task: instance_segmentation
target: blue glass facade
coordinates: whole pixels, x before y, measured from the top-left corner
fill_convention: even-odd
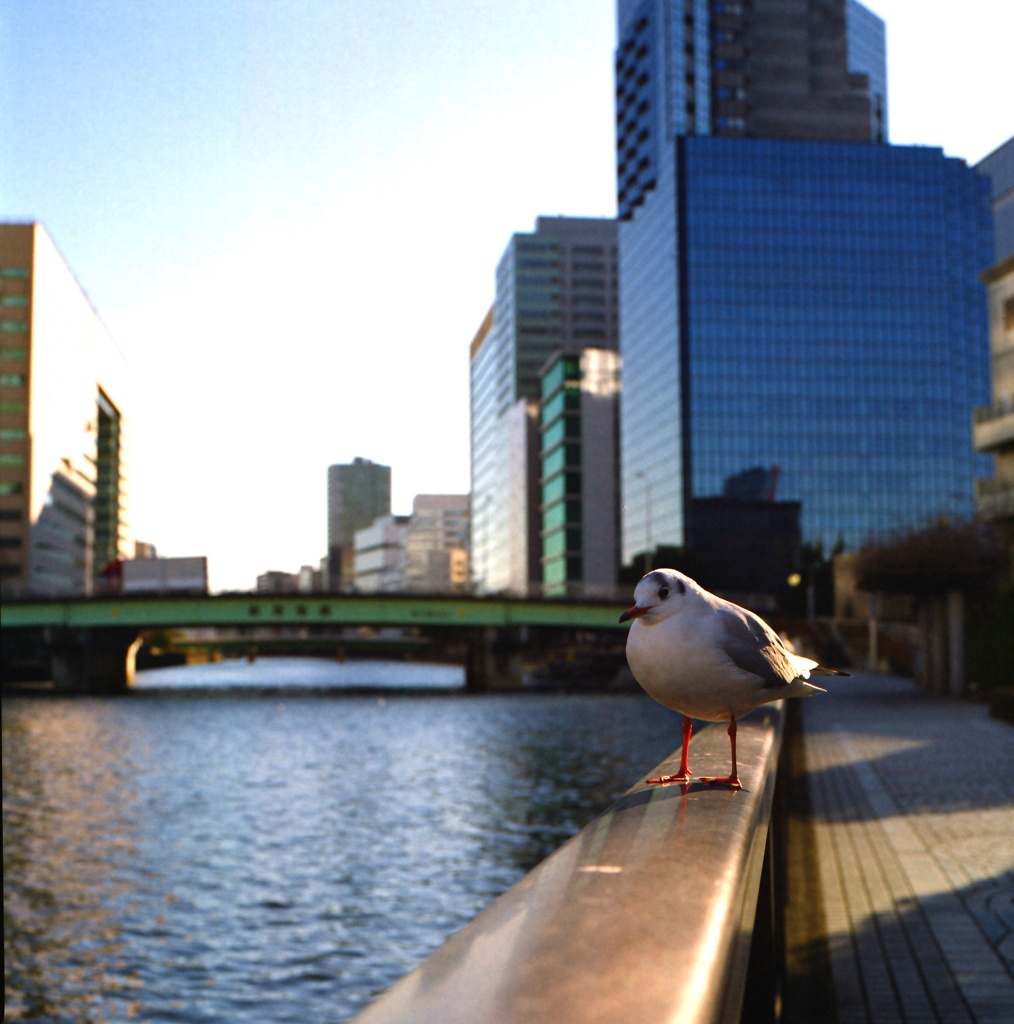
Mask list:
[[[965,164],[928,148],[700,136],[671,142],[673,173],[621,229],[621,350],[625,366],[622,418],[623,558],[628,562],[647,547],[692,544],[691,499],[721,495],[726,480],[754,467],[779,467],[778,500],[800,502],[803,541],[855,547],[873,533],[920,524],[932,516],[971,514],[974,477],[988,473],[988,463],[971,448],[970,408],[988,399],[988,362],[984,291],[977,275],[990,262],[991,242],[987,188]]]
[[[634,554],[665,544],[682,545],[684,533],[683,428],[683,394],[684,370],[681,364],[679,282],[676,257],[678,249],[674,149],[672,144],[661,148],[659,177],[663,185],[647,193],[633,218],[619,222],[619,273],[621,377],[620,467],[622,562],[630,562]]]

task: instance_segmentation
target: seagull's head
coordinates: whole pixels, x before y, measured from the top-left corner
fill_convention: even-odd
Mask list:
[[[694,582],[679,571],[672,569],[656,569],[643,576],[634,590],[635,604],[620,616],[621,623],[634,618],[641,619],[646,625],[652,625],[675,614],[685,606],[688,598],[696,594],[698,588]]]

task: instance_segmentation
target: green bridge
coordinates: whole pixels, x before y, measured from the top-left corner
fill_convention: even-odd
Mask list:
[[[12,631],[31,631],[50,653],[53,683],[58,689],[82,692],[115,691],[130,687],[141,630],[192,627],[232,628],[242,632],[259,628],[306,627],[315,633],[328,626],[413,627],[446,647],[452,642],[463,651],[468,687],[476,690],[520,686],[523,653],[530,631],[619,631],[620,605],[606,602],[394,595],[295,594],[291,595],[225,594],[221,595],[127,595],[111,597],[7,601],[0,605],[0,629],[13,640]]]
[[[616,628],[621,606],[610,603],[458,597],[430,597],[387,595],[287,595],[225,594],[190,596],[120,596],[116,597],[10,601],[0,604],[0,625],[4,628],[49,626],[71,628],[123,626],[146,628],[196,626],[293,625],[423,625],[571,627],[589,629]]]

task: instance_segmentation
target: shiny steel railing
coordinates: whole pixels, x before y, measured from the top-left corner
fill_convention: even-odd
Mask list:
[[[497,900],[433,954],[354,1018],[355,1024],[636,1024],[739,1022],[746,988],[755,915],[763,919],[770,895],[758,902],[771,814],[784,711],[781,703],[759,709],[739,722],[737,749],[742,791],[700,784],[649,786],[643,780]],[[698,775],[727,775],[729,748],[724,727],[702,729],[691,744],[691,769]],[[644,778],[678,771],[678,750]],[[762,943],[771,942],[765,926]]]

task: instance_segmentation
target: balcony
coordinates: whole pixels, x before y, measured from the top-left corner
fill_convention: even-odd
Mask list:
[[[991,406],[974,409],[974,445],[977,451],[994,453],[999,450],[1014,446],[1014,398],[1009,396]]]

